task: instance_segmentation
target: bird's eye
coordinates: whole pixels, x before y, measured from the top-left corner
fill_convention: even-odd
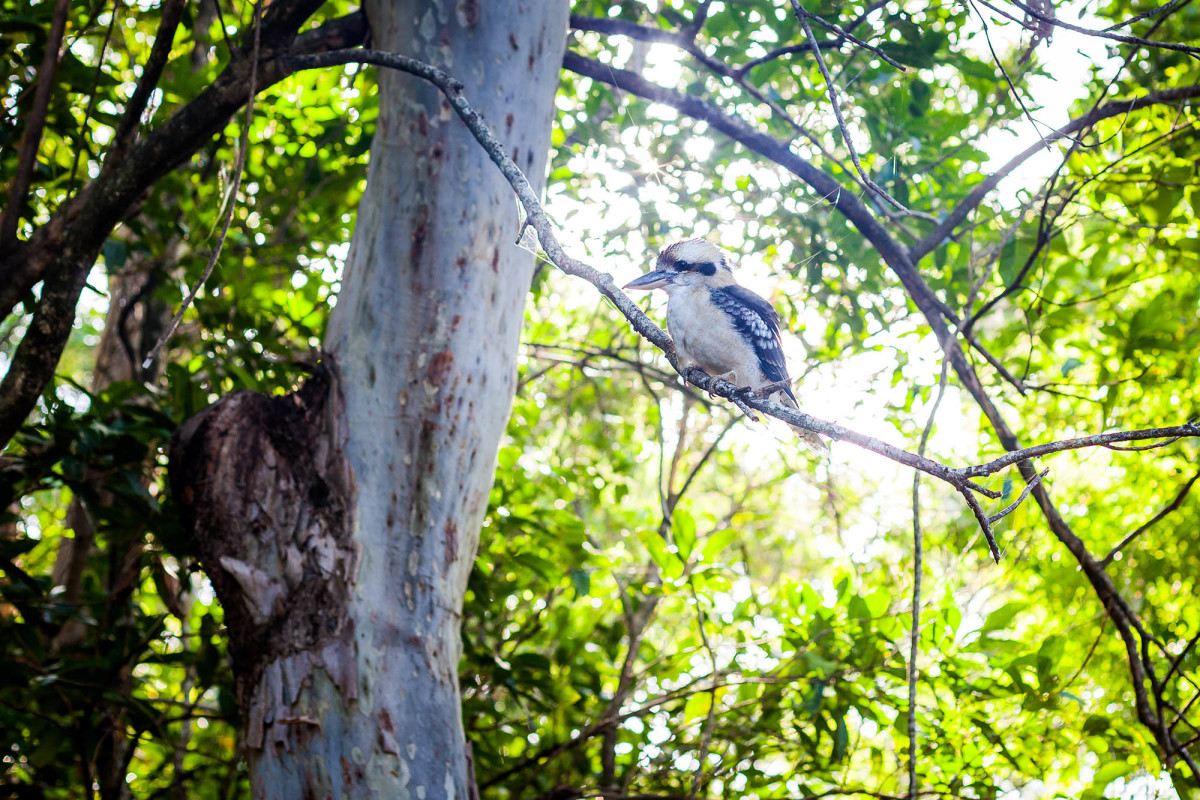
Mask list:
[[[698,265],[701,273],[706,276],[711,276],[715,275],[717,268],[714,263],[709,262]]]
[[[691,270],[693,266],[690,262],[686,261],[678,261],[675,265],[676,271],[687,271]]]

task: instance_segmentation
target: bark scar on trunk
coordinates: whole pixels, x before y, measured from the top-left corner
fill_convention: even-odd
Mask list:
[[[336,364],[327,354],[321,356],[305,386],[288,395],[271,397],[243,389],[233,393],[186,421],[172,439],[170,454],[170,481],[185,533],[209,577],[223,606],[241,696],[254,689],[266,665],[302,651],[317,654],[334,640],[347,641],[351,634],[346,604],[358,565],[358,548],[352,539],[353,475],[343,452],[343,404]]]

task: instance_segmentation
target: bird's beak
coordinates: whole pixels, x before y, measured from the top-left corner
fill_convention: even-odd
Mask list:
[[[650,290],[664,286],[671,282],[671,274],[662,270],[654,270],[626,284],[622,289]]]

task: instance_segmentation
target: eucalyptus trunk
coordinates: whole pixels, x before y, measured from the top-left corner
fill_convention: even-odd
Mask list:
[[[326,353],[305,388],[283,399],[237,392],[184,425],[172,453],[173,486],[188,527],[225,610],[246,724],[247,751],[255,797],[466,798],[473,795],[457,679],[463,598],[494,473],[497,448],[511,409],[523,308],[534,265],[533,255],[513,245],[519,222],[511,189],[433,87],[406,74],[379,74],[380,112],[369,175],[341,290],[326,336]],[[367,3],[374,47],[415,57],[451,71],[536,187],[543,180],[567,20],[565,1],[401,0]]]

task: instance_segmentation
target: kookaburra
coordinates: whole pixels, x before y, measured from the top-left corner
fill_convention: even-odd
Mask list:
[[[650,290],[661,287],[668,295],[667,326],[674,342],[681,370],[686,377],[689,367],[697,367],[712,376],[751,390],[757,390],[776,382],[789,380],[781,339],[779,318],[768,301],[738,284],[724,252],[710,242],[700,239],[688,239],[668,245],[658,256],[654,270],[627,284],[623,289]],[[790,426],[809,447],[818,452],[828,452],[828,447],[816,432]],[[776,396],[786,407],[799,408],[791,388],[783,388]]]

